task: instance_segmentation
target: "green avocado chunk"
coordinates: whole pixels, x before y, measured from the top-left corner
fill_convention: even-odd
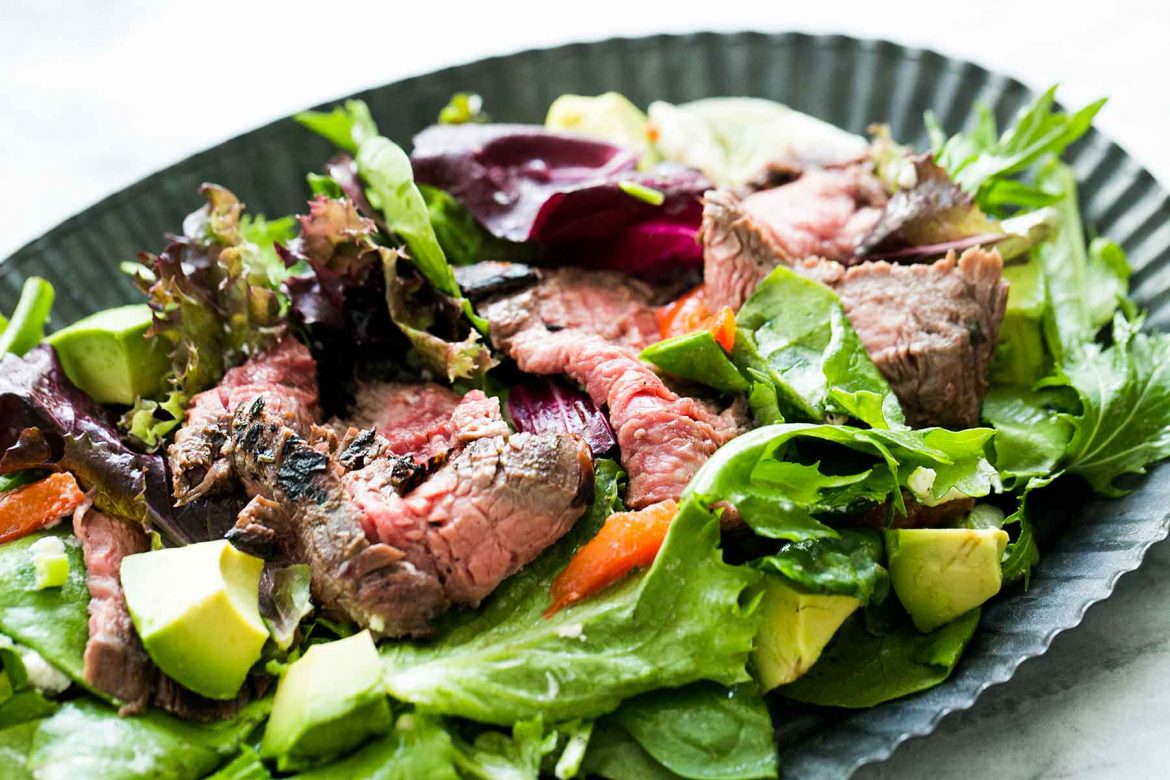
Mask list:
[[[267,759],[275,759],[279,771],[301,769],[348,752],[370,737],[387,732],[391,723],[388,700],[382,684],[382,666],[372,638],[367,630],[347,638],[311,646],[303,656],[288,667],[277,688],[272,711],[260,747],[260,755]]]
[[[258,661],[269,633],[259,613],[259,587],[263,560],[238,551],[226,539],[126,556],[121,565],[121,579],[129,612],[146,651],[161,670],[183,686],[208,698],[226,700],[236,697],[251,667]]]
[[[861,606],[860,600],[852,596],[808,593],[802,591],[780,576],[768,575],[765,581],[765,590],[759,608],[763,621],[756,639],[752,662],[761,691],[765,692],[799,678],[818,660],[823,649],[848,617]]]
[[[163,379],[171,365],[168,348],[164,341],[147,337],[146,333],[151,324],[152,316],[150,308],[143,304],[119,307],[96,313],[50,336],[48,340],[55,350],[66,374],[73,383],[99,403],[133,404],[138,396],[154,396],[161,388]]]
[[[997,528],[954,528],[950,529],[900,529],[885,531],[891,585],[918,630],[928,633],[979,606],[999,592],[1002,582],[1001,561],[1008,542],[1007,532]]]
[[[696,382],[718,390],[730,392],[745,392],[748,388],[748,383],[709,331],[698,331],[660,341],[645,348],[640,355],[641,359],[651,363],[671,375]]]

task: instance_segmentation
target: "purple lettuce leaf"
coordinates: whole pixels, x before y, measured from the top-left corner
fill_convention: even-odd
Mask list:
[[[416,136],[412,161],[417,181],[449,191],[492,235],[516,242],[534,240],[547,244],[564,244],[613,238],[630,225],[654,219],[698,226],[701,214],[699,200],[703,192],[713,185],[697,170],[675,165],[662,165],[650,171],[637,171],[638,156],[634,151],[584,136],[550,131],[540,126],[491,124],[435,125]],[[661,194],[661,203],[631,193],[648,189]]]
[[[86,491],[92,492],[95,505],[101,510],[138,521],[160,532],[172,545],[207,540],[213,516],[232,514],[232,507],[192,506],[178,519],[173,511],[165,461],[161,456],[133,451],[121,440],[111,418],[91,398],[68,381],[51,346],[39,346],[21,358],[11,355],[0,356],[0,475],[34,468],[71,472]]]
[[[512,388],[507,401],[508,412],[518,430],[531,433],[569,433],[581,436],[589,445],[594,456],[600,456],[612,450],[617,443],[615,434],[608,420],[587,395],[557,379],[533,378]]]

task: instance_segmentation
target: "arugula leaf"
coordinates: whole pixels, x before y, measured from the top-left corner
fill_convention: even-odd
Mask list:
[[[656,559],[648,571],[549,618],[539,616],[547,603],[547,582],[569,556],[580,536],[559,543],[514,579],[521,580],[514,588],[508,583],[492,598],[483,614],[445,633],[431,645],[394,644],[383,646],[386,689],[393,696],[427,711],[456,715],[483,722],[507,725],[540,714],[551,721],[593,717],[615,709],[621,700],[652,689],[679,686],[703,678],[730,684],[746,680],[745,662],[755,633],[754,602],[740,603],[746,589],[760,577],[755,572],[723,563],[718,548],[717,517],[693,501],[683,504]],[[675,616],[664,623],[662,615]]]
[[[984,398],[982,412],[984,419],[996,429],[994,444],[996,454],[995,465],[1009,491],[1025,485],[1029,480],[1055,473],[1064,459],[1073,431],[1073,425],[1067,414],[1075,409],[1075,402],[1070,403],[1060,390],[1049,388],[1036,390],[1014,386],[992,386]]]
[[[156,711],[132,718],[120,717],[114,709],[91,699],[81,698],[64,704],[54,715],[40,722],[28,760],[28,767],[35,776],[45,778],[85,777],[95,780],[118,780],[144,777],[199,778],[213,771],[222,761],[235,754],[243,740],[267,715],[271,702],[266,699],[249,703],[235,717],[207,725],[189,723]]]
[[[874,634],[867,627],[864,615],[858,613],[846,622],[831,641],[818,661],[804,676],[776,690],[786,697],[811,704],[849,708],[866,708],[938,685],[949,677],[976,629],[981,610],[975,609],[929,634],[918,633],[903,614]],[[893,608],[895,599],[888,599],[882,607]]]
[[[876,368],[847,318],[837,296],[828,288],[780,265],[761,282],[736,316],[737,336],[731,359],[744,371],[752,370],[752,376],[763,376],[775,387],[780,410],[786,419],[823,421],[832,414],[862,421],[874,428],[899,427],[904,420],[901,408],[887,381]]]
[[[83,686],[89,687],[85,680],[83,654],[88,635],[88,614],[89,595],[86,583],[86,573],[79,541],[64,528],[32,534],[0,546],[0,633],[40,654],[45,660]],[[58,536],[65,545],[69,566],[68,580],[62,588],[36,589],[34,568],[29,548],[39,539],[50,535]]]
[[[368,744],[349,756],[331,764],[296,775],[303,780],[331,780],[335,778],[363,778],[367,780],[413,780],[418,777],[439,780],[460,780],[456,767],[461,756],[442,720],[438,718],[418,713],[406,713],[398,717],[392,731],[384,737]]]
[[[1051,381],[1073,387],[1083,408],[1079,415],[1063,415],[1075,429],[1064,462],[1067,471],[1084,477],[1097,493],[1108,496],[1118,496],[1128,492],[1114,484],[1124,474],[1144,474],[1147,465],[1170,455],[1170,336],[1139,332],[1144,318],[1128,319],[1119,312],[1114,319],[1112,346],[1105,348],[1092,344],[1085,346],[1064,366],[1064,377]]]
[[[845,426],[788,423],[762,427],[741,436],[719,449],[690,481],[682,499],[695,498],[712,507],[724,502],[734,507],[745,523],[761,536],[793,541],[838,536],[837,532],[816,518],[824,514],[852,514],[888,501],[900,512],[905,512],[901,488],[908,488],[913,474],[925,469],[933,473],[929,499],[942,500],[956,491],[963,496],[980,497],[997,487],[996,473],[984,456],[984,448],[994,432],[989,429],[972,429],[956,432],[943,429],[899,430],[861,429]],[[835,471],[826,473],[820,464],[833,462]],[[815,453],[817,462],[809,463],[803,450]]]
[[[1026,589],[1029,579],[1031,570],[1041,559],[1027,512],[1027,502],[1031,490],[1051,483],[1054,478],[1032,479],[1022,493],[1017,511],[1004,519],[1004,526],[1018,525],[1017,538],[1007,546],[1001,564],[1002,576],[1004,585],[1023,579]]]
[[[1018,204],[1033,207],[1044,202],[1042,191],[1010,178],[1025,172],[1045,156],[1056,156],[1085,133],[1105,101],[1101,99],[1072,114],[1053,110],[1056,89],[1055,85],[1018,113],[1011,125],[999,135],[991,110],[979,105],[976,127],[971,131],[946,139],[934,114],[928,111],[925,118],[937,161],[963,189],[973,194],[979,206],[993,213],[999,213],[1005,205]]]
[[[879,563],[883,556],[883,546],[879,532],[867,529],[840,529],[838,538],[813,539],[787,544],[778,552],[751,563],[755,568],[780,574],[790,581],[796,583],[807,592],[852,596],[867,604],[872,600],[881,602],[888,592],[889,578],[886,569]]]
[[[676,690],[653,691],[630,700],[608,718],[627,732],[649,756],[672,772],[682,777],[716,780],[748,780],[777,777],[778,761],[771,718],[756,685],[748,682],[730,689],[702,681]]]

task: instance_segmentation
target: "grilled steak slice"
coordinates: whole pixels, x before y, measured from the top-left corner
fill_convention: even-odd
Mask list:
[[[220,453],[227,442],[232,415],[237,408],[262,396],[270,413],[278,415],[294,429],[306,431],[319,416],[316,366],[307,348],[291,336],[286,336],[271,348],[240,366],[227,371],[218,386],[193,397],[184,422],[167,452],[176,501],[180,506],[202,496],[222,492],[231,487],[231,462]]]
[[[510,354],[522,371],[538,374],[566,374],[584,387],[597,406],[607,405],[610,420],[618,438],[623,463],[630,477],[626,504],[637,509],[668,499],[677,499],[693,475],[718,447],[738,434],[740,428],[733,416],[717,416],[696,399],[678,396],[629,348],[609,343],[600,336],[569,330],[552,333],[540,327],[524,331],[510,340]]]
[[[375,430],[381,446],[394,455],[413,457],[419,464],[428,464],[456,452],[468,441],[486,436],[507,435],[509,429],[501,414],[498,400],[474,389],[462,397],[435,383],[404,384],[400,383],[367,383],[359,387],[351,413],[346,421],[350,427]],[[335,430],[341,428],[342,422],[334,423]]]
[[[230,453],[235,471],[251,495],[262,495],[278,504],[282,512],[269,513],[266,518],[287,522],[287,527],[273,529],[291,559],[307,562],[313,571],[312,588],[317,601],[332,613],[347,616],[377,634],[395,636],[423,636],[431,633],[430,620],[449,606],[433,567],[420,544],[404,550],[382,543],[371,543],[366,534],[368,507],[358,506],[343,482],[344,469],[333,459],[296,434],[281,415],[267,410],[264,397],[258,397],[252,403],[240,407],[232,420]],[[261,531],[238,526],[231,534],[261,536]]]
[[[500,298],[480,307],[481,313],[491,322],[493,343],[502,349],[518,333],[539,326],[551,331],[575,329],[598,334],[606,340],[640,349],[661,339],[653,304],[654,291],[649,285],[625,274],[609,271],[593,271],[574,268],[558,268],[540,270],[540,283],[512,296]]]
[[[86,681],[96,689],[113,697],[122,703],[120,714],[127,715],[142,712],[149,700],[155,671],[138,638],[129,615],[120,581],[120,568],[123,557],[149,550],[150,544],[140,524],[90,509],[74,517],[74,530],[82,544],[89,594],[89,634],[84,653],[84,673]]]
[[[879,218],[887,196],[879,183],[863,166],[808,171],[791,183],[752,194],[741,201],[729,192],[706,193],[701,236],[704,247],[704,296],[712,309],[726,305],[738,310],[760,280],[778,264],[792,265],[811,256],[837,260],[848,259]]]
[[[1002,277],[1002,262],[998,251],[971,248],[956,259],[954,252],[933,264],[895,265],[885,262],[864,263],[839,273],[831,282],[866,349],[899,398],[909,424],[916,427],[935,425],[957,429],[978,425],[981,400],[987,388],[988,374],[1006,304],[1008,286]]]
[[[449,599],[455,603],[474,605],[570,529],[592,500],[593,473],[591,452],[583,440],[570,434],[516,434],[475,439],[456,457],[405,497],[386,490],[380,491],[381,511],[372,514],[378,539],[399,546],[424,540]],[[417,535],[420,529],[426,533],[421,540]]]

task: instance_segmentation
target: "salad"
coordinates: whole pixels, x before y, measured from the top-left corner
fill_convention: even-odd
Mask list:
[[[1101,496],[1119,496],[1170,449],[1170,337],[1143,331],[1123,249],[1081,224],[1074,174],[1059,155],[1087,131],[1102,102],[1065,114],[1049,89],[1002,130],[982,107],[971,130],[950,135],[928,114],[931,150],[910,150],[877,124],[862,138],[765,99],[720,98],[639,108],[618,93],[557,98],[543,126],[493,123],[476,94],[457,94],[407,151],[382,135],[361,101],[296,117],[338,150],[307,182],[305,213],[276,219],[250,213],[229,189],[212,183],[165,248],[122,265],[146,298],[46,333],[54,288],[34,277],[0,331],[0,748],[5,777],[764,778],[779,774],[773,722],[795,707],[867,708],[941,684],[960,661],[989,599],[1024,588],[1042,553],[1033,524],[1056,494],[1079,482]]]

